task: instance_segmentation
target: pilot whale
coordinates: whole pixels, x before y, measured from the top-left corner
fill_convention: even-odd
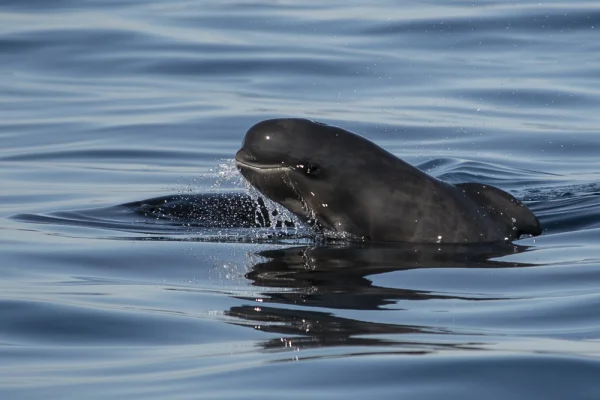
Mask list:
[[[246,180],[266,197],[282,205],[305,222],[313,223],[326,233],[341,234],[362,240],[378,242],[413,242],[456,243],[510,241],[524,235],[540,235],[542,230],[538,219],[525,205],[508,193],[486,184],[473,183],[449,184],[429,175],[359,135],[340,128],[305,119],[268,119],[256,124],[246,132],[241,148],[235,157],[237,167]]]

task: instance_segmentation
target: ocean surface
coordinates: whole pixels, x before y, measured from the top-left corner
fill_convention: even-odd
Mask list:
[[[260,1],[0,0],[0,399],[349,399],[600,399],[600,3],[596,1],[364,1],[264,0]],[[545,233],[502,246],[372,245],[348,242],[322,243],[301,229],[233,229],[196,224],[194,218],[172,219],[137,214],[121,204],[162,196],[248,190],[232,161],[246,130],[259,120],[278,117],[303,117],[337,125],[358,133],[431,174],[449,182],[481,182],[502,188],[525,202],[540,219]]]

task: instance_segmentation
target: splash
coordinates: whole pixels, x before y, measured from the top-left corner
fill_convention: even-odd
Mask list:
[[[313,235],[312,231],[295,215],[282,206],[261,195],[256,189],[249,184],[239,171],[233,159],[222,159],[215,168],[209,169],[208,173],[200,176],[184,189],[177,192],[185,199],[190,199],[195,195],[207,192],[228,194],[235,193],[248,197],[253,202],[242,210],[238,206],[233,204],[227,207],[226,212],[233,216],[241,211],[248,215],[254,214],[254,228],[236,228],[235,224],[229,227],[221,227],[217,232],[210,230],[211,240],[242,242],[257,242],[279,240],[300,240],[304,241]],[[196,220],[201,213],[205,214],[212,210],[199,209],[190,216]],[[213,183],[207,186],[200,183],[212,179]]]
[[[304,224],[299,220],[297,216],[279,204],[261,195],[240,173],[233,159],[227,159],[220,163],[217,175],[217,181],[212,187],[212,189],[218,189],[227,184],[226,186],[233,186],[240,189],[251,198],[255,203],[257,210],[256,221],[259,225],[264,218],[260,214],[259,210],[263,209],[269,214],[269,224],[265,227],[276,229],[286,226],[294,229],[296,233]]]

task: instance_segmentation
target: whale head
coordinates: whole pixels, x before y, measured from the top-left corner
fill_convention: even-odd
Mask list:
[[[304,119],[273,119],[260,122],[250,128],[243,139],[242,147],[235,156],[237,166],[243,176],[262,194],[285,207],[305,221],[313,221],[326,230],[345,232],[365,239],[369,238],[369,217],[365,210],[370,210],[374,198],[382,195],[381,190],[385,191],[388,185],[381,179],[389,174],[392,168],[404,163],[380,147],[358,135],[340,128]]]

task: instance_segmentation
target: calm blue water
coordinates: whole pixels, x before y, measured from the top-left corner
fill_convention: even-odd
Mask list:
[[[223,398],[599,399],[600,395],[600,72],[600,6],[597,1],[378,1],[263,1],[2,0],[0,4],[0,391],[1,399],[76,398],[212,399]],[[493,184],[524,200],[541,219],[545,234],[504,247],[399,245],[391,248],[355,244],[319,245],[297,232],[277,241],[267,231],[214,229],[136,215],[118,205],[169,194],[240,190],[244,186],[231,161],[247,128],[261,119],[287,116],[306,117],[352,129],[435,176],[454,182],[472,181]]]

